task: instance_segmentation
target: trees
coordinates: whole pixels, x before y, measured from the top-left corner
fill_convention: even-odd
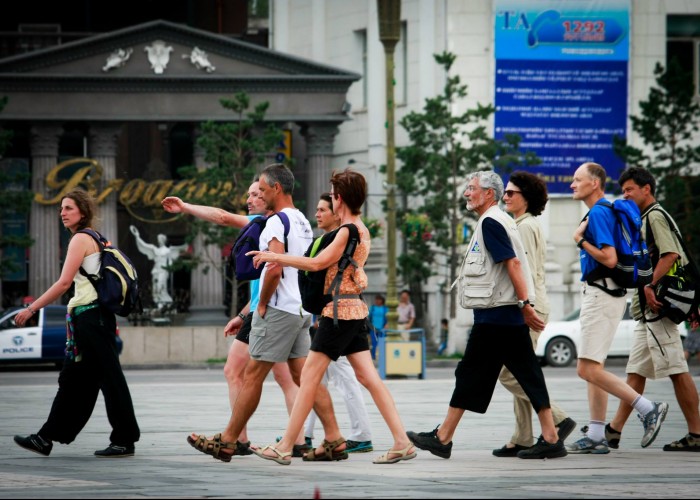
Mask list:
[[[444,254],[447,265],[447,286],[454,282],[460,261],[457,248],[463,241],[462,225],[467,216],[463,195],[466,174],[495,167],[507,170],[517,165],[539,163],[539,159],[532,153],[519,152],[519,136],[511,135],[502,140],[495,140],[488,129],[488,119],[494,112],[493,106],[479,104],[459,114],[454,113],[457,103],[467,97],[467,85],[461,83],[460,76],[448,74],[456,58],[454,54],[446,52],[434,56],[437,63],[443,67],[448,77],[442,94],[426,100],[422,112],[410,112],[399,122],[408,132],[410,146],[397,148],[397,158],[403,163],[397,174],[397,187],[404,195],[404,207],[397,212],[404,232],[406,247],[399,259],[399,264],[404,281],[409,284],[415,296],[419,296],[424,281],[435,273],[436,255]],[[450,318],[456,315],[455,295],[451,293]]]
[[[630,117],[633,131],[638,134],[644,144],[644,149],[629,145],[623,138],[614,138],[614,151],[629,165],[645,167],[654,174],[657,180],[657,198],[674,217],[691,251],[696,259],[700,256],[700,239],[696,236],[700,228],[700,221],[697,216],[700,203],[693,194],[700,192],[700,179],[693,170],[700,162],[700,145],[696,139],[700,130],[700,105],[695,98],[695,90],[692,72],[684,72],[677,60],[672,59],[665,70],[658,62],[654,71],[656,85],[650,89],[648,99],[640,102],[640,115]]]
[[[204,157],[207,167],[191,166],[180,168],[179,172],[183,177],[195,180],[195,184],[210,186],[209,190],[201,189],[185,201],[196,204],[213,206],[232,211],[245,211],[245,199],[248,188],[257,168],[264,165],[266,155],[274,151],[284,136],[279,126],[263,121],[270,103],[262,102],[251,108],[250,97],[244,92],[239,92],[230,99],[221,99],[221,105],[233,113],[232,120],[224,123],[206,122],[201,125],[201,133],[197,145],[204,150]],[[232,243],[238,231],[229,227],[224,227],[190,218],[186,240],[189,244],[201,235],[204,244],[223,248]],[[206,252],[201,252],[189,259],[181,259],[175,265],[192,268],[204,262],[203,272],[215,271],[223,274],[232,286],[233,296],[231,307],[237,307],[234,279],[226,274],[226,264],[219,251],[213,255]]]

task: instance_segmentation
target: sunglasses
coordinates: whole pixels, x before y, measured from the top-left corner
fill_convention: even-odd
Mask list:
[[[522,191],[514,190],[505,190],[504,193],[505,196],[512,197],[516,193],[522,193]]]

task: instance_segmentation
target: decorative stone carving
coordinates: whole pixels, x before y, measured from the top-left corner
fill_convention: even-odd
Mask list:
[[[118,68],[124,66],[129,59],[134,49],[130,48],[125,50],[121,48],[119,48],[107,57],[105,66],[102,67],[102,71],[106,72],[112,69]]]
[[[189,55],[185,54],[181,55],[183,59],[189,59],[192,64],[198,69],[204,69],[208,73],[214,72],[216,68],[214,67],[208,59],[208,54],[204,51],[198,48],[199,47],[194,47]]]
[[[173,46],[168,46],[163,40],[155,40],[150,46],[146,46],[144,50],[148,55],[148,59],[151,64],[151,67],[156,74],[162,74],[164,70],[169,62],[170,54],[173,50]]]

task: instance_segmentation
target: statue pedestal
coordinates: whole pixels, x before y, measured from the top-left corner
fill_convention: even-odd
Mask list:
[[[219,306],[190,306],[189,315],[185,318],[184,323],[185,326],[219,326],[223,329],[229,320],[224,305]]]

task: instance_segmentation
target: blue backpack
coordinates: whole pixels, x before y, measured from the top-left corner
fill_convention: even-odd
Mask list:
[[[613,233],[618,262],[615,267],[611,269],[601,265],[587,277],[588,283],[603,289],[612,295],[622,296],[626,294],[625,288],[638,288],[651,283],[653,274],[652,264],[642,232],[642,219],[636,203],[631,200],[620,199],[613,202],[606,202],[601,205],[613,210],[616,221]],[[610,290],[592,282],[601,278],[610,278],[623,289]]]
[[[253,264],[253,257],[245,255],[251,251],[259,251],[259,239],[262,232],[266,226],[267,221],[272,217],[278,216],[282,222],[284,227],[284,241],[285,253],[288,249],[288,243],[287,239],[290,229],[290,223],[287,215],[282,212],[277,212],[266,217],[260,216],[255,218],[242,228],[231,250],[229,259],[234,269],[235,273],[236,279],[240,281],[249,280],[256,280],[260,278],[264,264],[256,269]]]
[[[77,232],[88,234],[97,242],[101,249],[101,261],[98,275],[89,275],[81,265],[79,272],[88,279],[97,292],[98,302],[103,306],[117,315],[125,317],[134,312],[141,313],[143,310],[140,297],[137,272],[131,261],[122,251],[115,247],[99,233],[90,229],[84,229]]]

